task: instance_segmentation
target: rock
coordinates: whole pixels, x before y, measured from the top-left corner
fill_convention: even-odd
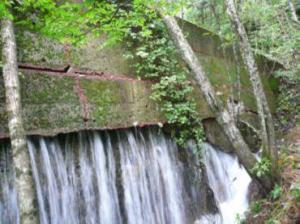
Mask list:
[[[203,125],[207,141],[218,148],[227,153],[232,153],[233,151],[233,147],[220,126],[217,122],[215,118],[209,118],[203,120]],[[259,118],[252,116],[249,120],[249,122],[243,121],[238,122],[238,126],[244,138],[244,139],[253,153],[257,153],[259,151],[260,147],[261,141],[256,131],[255,130],[255,125],[251,126],[254,121],[253,120]],[[247,125],[247,124],[251,122],[251,125]]]
[[[184,173],[183,173],[185,189],[186,189],[185,196],[185,200],[187,200],[187,203],[193,205],[191,209],[189,209],[187,216],[190,219],[185,223],[197,223],[202,220],[202,217],[209,215],[215,216],[219,214],[219,210],[213,192],[209,186],[207,176],[204,165],[200,163],[198,157],[192,153],[194,145],[190,142],[187,150],[184,149],[179,152],[180,153],[179,158],[184,165]]]
[[[261,146],[261,140],[257,131],[254,126],[250,125],[248,125],[248,123],[244,121],[240,121],[242,122],[238,122],[238,127],[240,130],[244,138],[250,149],[253,153],[257,153],[260,150]]]
[[[233,146],[225,135],[220,126],[217,122],[215,118],[209,118],[203,120],[203,125],[207,140],[207,141],[213,145],[214,145],[223,150],[224,152],[229,153],[233,152]]]
[[[249,186],[248,191],[248,197],[247,195],[248,199],[250,205],[252,201],[253,202],[262,197],[263,193],[261,190],[260,186],[259,185],[256,181],[252,180],[252,181]]]

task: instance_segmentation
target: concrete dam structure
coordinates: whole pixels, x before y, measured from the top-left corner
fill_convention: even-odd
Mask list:
[[[160,110],[160,105],[151,99],[153,81],[137,79],[133,68],[123,56],[127,50],[125,44],[101,48],[105,38],[91,39],[83,47],[75,48],[53,42],[23,30],[18,38],[18,55],[24,123],[27,135],[27,141],[37,198],[39,222],[43,224],[196,224],[205,223],[234,224],[237,216],[243,216],[249,205],[249,189],[251,178],[232,152],[232,147],[222,132],[194,80],[190,78],[193,85],[198,111],[203,122],[207,141],[202,148],[202,165],[194,152],[194,145],[191,141],[185,149],[179,148],[164,127],[168,127],[165,116]],[[216,91],[224,104],[234,103],[241,108],[240,120],[258,126],[255,102],[247,72],[243,65],[239,56],[234,57],[233,47],[221,48],[221,41],[215,34],[180,20],[181,25],[193,49],[196,53]],[[1,76],[0,85],[0,224],[20,223],[16,189],[14,183],[15,172],[12,166],[3,81]],[[257,56],[261,76],[271,109],[274,113],[276,103],[277,81],[270,75],[278,68],[277,64]],[[241,131],[248,142],[255,145],[252,132],[246,127],[241,127]],[[238,79],[241,85],[236,85]]]

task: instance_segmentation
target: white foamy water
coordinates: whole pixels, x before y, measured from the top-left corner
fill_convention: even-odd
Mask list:
[[[182,196],[183,190],[181,174],[178,161],[175,155],[177,148],[175,144],[161,135],[157,136],[150,132],[148,136],[142,136],[139,132],[138,142],[132,132],[127,132],[119,142],[119,146],[121,155],[121,164],[123,185],[125,197],[125,205],[128,224],[181,224],[185,223],[185,203]],[[145,141],[144,137],[148,138]]]
[[[204,161],[206,166],[208,182],[212,190],[221,214],[218,213],[212,194],[202,189],[208,189],[207,185],[202,181],[202,174],[192,160],[188,159],[191,155],[186,150],[179,151],[173,141],[154,128],[103,132],[91,131],[59,136],[54,138],[33,137],[29,138],[28,143],[33,174],[35,182],[40,222],[42,224],[165,224],[233,224],[237,214],[243,214],[248,206],[247,196],[248,186],[251,180],[244,168],[239,165],[236,157],[219,151],[208,144],[204,144]],[[8,144],[3,144],[0,153],[0,223],[7,224],[19,223],[17,197],[13,182],[14,176],[11,167],[11,161]],[[207,214],[207,207],[211,213]]]
[[[37,193],[40,217],[40,222],[44,224],[79,224],[83,223],[90,224],[185,224],[185,212],[186,206],[183,196],[184,188],[182,184],[181,165],[176,156],[177,148],[172,141],[156,131],[149,130],[145,132],[135,131],[124,131],[116,132],[115,140],[111,140],[110,134],[102,132],[82,132],[75,135],[77,144],[72,144],[71,140],[66,138],[63,143],[57,138],[46,138],[36,137],[29,141],[29,149]],[[119,175],[119,188],[117,184],[117,175]],[[116,170],[117,162],[120,170]]]
[[[79,133],[79,149],[71,148],[69,142],[63,147],[57,140],[40,138],[35,142],[29,141],[29,147],[33,170],[34,177],[36,184],[41,223],[62,224],[74,224],[78,223],[101,224],[116,224],[121,223],[119,206],[115,184],[115,171],[113,155],[110,143],[106,143],[105,147],[98,132],[93,132],[89,134],[83,133]],[[79,156],[79,168],[77,163],[76,152]],[[104,146],[107,150],[105,155]]]
[[[20,220],[19,220],[17,199],[17,195],[16,190],[14,184],[14,173],[11,166],[11,159],[10,148],[7,144],[3,144],[0,148],[0,169],[1,167],[0,174],[0,223],[3,224],[19,224]]]
[[[222,224],[232,224],[236,223],[237,216],[243,217],[244,212],[248,209],[248,189],[251,179],[245,168],[240,165],[236,156],[231,155],[220,151],[214,148],[208,144],[204,144],[204,158],[210,187],[213,191],[223,219]]]

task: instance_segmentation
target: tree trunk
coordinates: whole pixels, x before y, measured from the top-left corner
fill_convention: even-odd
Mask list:
[[[297,23],[299,23],[299,21],[296,11],[294,4],[292,1],[293,0],[288,0],[288,4],[290,9],[291,15],[292,20]]]
[[[6,107],[8,115],[8,122],[13,158],[13,164],[16,176],[15,180],[18,197],[20,216],[21,224],[33,224],[38,223],[37,215],[33,177],[32,177],[29,153],[27,147],[25,132],[23,126],[22,116],[21,111],[20,90],[17,65],[16,52],[16,45],[13,27],[13,22],[9,19],[4,18],[1,22],[1,34],[3,46],[2,52],[4,84],[5,88],[6,102]]]
[[[226,109],[223,104],[216,96],[216,94],[210,82],[206,76],[201,65],[198,60],[192,49],[187,41],[184,36],[174,17],[161,14],[163,20],[167,27],[171,37],[173,40],[182,58],[186,63],[190,69],[196,80],[209,106],[212,111],[216,116],[217,121],[232,144],[240,162],[243,164],[251,175],[251,170],[256,163],[256,160],[254,156],[250,151],[234,121],[234,120]],[[270,189],[272,184],[268,177],[264,177],[259,179],[259,180],[266,189]]]
[[[239,39],[239,43],[240,49],[242,55],[243,61],[247,68],[250,76],[250,81],[251,81],[254,94],[256,101],[257,108],[260,119],[261,125],[261,132],[263,147],[263,154],[271,160],[272,164],[272,170],[274,175],[276,170],[277,156],[277,150],[275,142],[275,133],[273,121],[272,116],[263,87],[256,62],[244,27],[240,20],[235,7],[234,0],[226,0],[227,12],[231,21],[233,27]]]

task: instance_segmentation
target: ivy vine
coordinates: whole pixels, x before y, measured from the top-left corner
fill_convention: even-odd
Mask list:
[[[137,76],[140,78],[154,81],[152,87],[153,91],[151,98],[159,103],[168,123],[174,127],[172,134],[179,146],[185,147],[188,140],[193,139],[197,144],[199,150],[204,136],[202,123],[197,110],[196,101],[192,98],[193,86],[187,77],[188,71],[180,62],[173,42],[169,39],[168,34],[161,20],[157,19],[150,19],[141,27],[133,27],[128,34],[126,38],[127,42],[128,52],[125,56],[131,60]],[[151,15],[149,17],[153,18],[155,16]]]

